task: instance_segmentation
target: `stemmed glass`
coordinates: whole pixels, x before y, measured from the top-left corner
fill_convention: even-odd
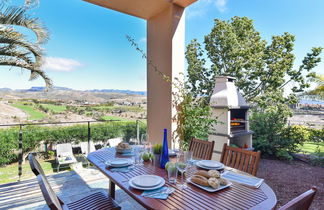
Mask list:
[[[177,168],[181,173],[181,180],[182,184],[179,184],[178,187],[183,190],[187,188],[187,185],[185,181],[184,183],[183,175],[185,171],[186,171],[188,166],[187,162],[187,158],[184,152],[179,152],[178,156],[177,157],[177,162],[176,164]]]
[[[149,135],[147,134],[142,134],[141,139],[141,144],[144,145],[145,150],[148,152],[150,152],[151,146],[150,142],[149,141]]]

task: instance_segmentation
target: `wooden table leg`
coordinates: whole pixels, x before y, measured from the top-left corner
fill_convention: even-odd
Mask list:
[[[115,199],[115,183],[110,180],[109,181],[109,194],[111,198]]]

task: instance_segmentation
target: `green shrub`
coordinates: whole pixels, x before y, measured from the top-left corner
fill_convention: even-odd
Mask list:
[[[79,143],[77,142],[87,141],[88,137],[88,128],[86,124],[81,125],[67,126],[54,126],[50,127],[40,126],[27,126],[23,127],[23,151],[25,154],[36,149],[41,143],[54,143],[52,144],[72,142]],[[101,141],[105,142],[109,139],[118,137],[122,137],[127,140],[131,138],[136,138],[136,122],[124,122],[91,123],[91,139],[95,142]],[[19,128],[0,129],[0,165],[7,164],[17,160],[19,136]],[[141,125],[140,130],[140,134],[146,132],[146,125]]]
[[[260,150],[263,156],[270,157],[276,157],[282,159],[291,160],[292,158],[291,154],[299,151],[298,149],[299,145],[303,145],[304,141],[313,141],[316,139],[323,139],[323,130],[312,129],[305,126],[297,125],[293,125],[291,126],[287,125],[287,117],[289,116],[287,110],[282,107],[270,107],[265,110],[261,111],[254,111],[250,118],[250,126],[252,131],[254,131],[253,140],[253,146],[256,150]]]

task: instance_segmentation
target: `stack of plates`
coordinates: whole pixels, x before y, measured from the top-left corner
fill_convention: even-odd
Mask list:
[[[123,158],[117,158],[106,162],[106,165],[109,167],[125,167],[133,164],[133,161],[131,159]]]
[[[176,156],[177,154],[175,150],[168,149],[170,150],[168,152],[169,156],[173,157],[171,156]]]
[[[217,161],[209,160],[200,160],[202,161],[198,161],[196,164],[198,167],[210,170],[220,170],[224,168],[224,164],[221,163]]]
[[[157,189],[161,187],[165,184],[165,180],[161,177],[154,175],[139,175],[141,176],[137,176],[130,179],[129,182],[130,187],[141,190],[152,190]]]

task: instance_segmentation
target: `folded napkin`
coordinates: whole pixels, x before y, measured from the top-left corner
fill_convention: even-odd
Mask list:
[[[223,179],[224,178],[230,180],[234,182],[236,182],[240,184],[255,188],[257,188],[263,183],[264,179],[259,178],[245,175],[240,174],[230,171],[226,171],[221,175]]]
[[[164,200],[167,199],[169,195],[173,193],[175,190],[174,188],[170,187],[161,187],[163,188],[159,188],[154,190],[147,190],[142,193],[142,196],[151,198],[162,199]]]
[[[131,152],[129,153],[124,153],[120,155],[122,156],[134,156],[135,154]]]
[[[111,168],[110,167],[110,171],[115,172],[127,173],[128,172],[132,170],[133,168],[133,166],[127,166],[125,167]]]

